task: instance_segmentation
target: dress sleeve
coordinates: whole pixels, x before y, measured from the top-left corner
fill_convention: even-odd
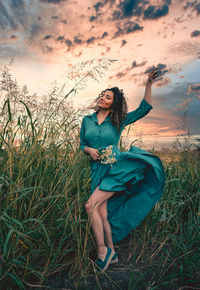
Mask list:
[[[134,122],[148,114],[149,111],[153,108],[152,105],[151,105],[143,98],[138,108],[130,112],[128,112],[124,120],[124,126],[126,126],[132,123],[134,123]]]
[[[85,116],[82,120],[80,132],[80,147],[83,152],[84,152],[84,148],[89,145],[86,144],[85,135]]]

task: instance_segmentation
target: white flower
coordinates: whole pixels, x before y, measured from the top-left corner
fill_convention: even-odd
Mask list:
[[[101,161],[100,162],[104,164],[110,164],[112,166],[113,163],[117,161],[118,160],[114,157],[113,156],[117,154],[113,152],[112,153],[113,146],[111,145],[109,146],[105,148],[107,149],[102,150],[103,155],[102,153],[100,157]]]

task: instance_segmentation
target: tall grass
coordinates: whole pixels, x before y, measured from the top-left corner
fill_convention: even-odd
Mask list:
[[[0,258],[0,284],[2,288],[11,289],[32,287],[46,284],[49,278],[57,273],[65,271],[67,279],[76,281],[76,285],[80,284],[78,279],[93,270],[89,259],[95,247],[94,237],[91,229],[91,225],[84,208],[84,204],[90,192],[90,182],[89,159],[79,149],[80,118],[87,112],[89,107],[82,110],[76,111],[70,104],[68,98],[73,92],[77,92],[79,87],[84,86],[89,77],[95,77],[95,70],[106,69],[113,60],[108,60],[97,65],[90,62],[90,68],[87,73],[76,77],[76,83],[67,94],[55,87],[46,99],[36,100],[36,95],[29,96],[25,86],[21,90],[12,78],[7,66],[2,70],[0,86],[1,90],[2,109],[0,117]],[[158,152],[164,164],[167,180],[164,195],[144,221],[134,230],[134,234],[130,236],[130,251],[129,256],[133,261],[134,268],[129,283],[129,289],[173,289],[173,287],[194,287],[200,279],[200,237],[199,233],[200,219],[200,208],[199,177],[200,167],[198,150],[178,152],[179,160],[165,161],[165,156]],[[136,271],[138,265],[144,265],[141,274]],[[82,63],[81,69],[85,68]]]
[[[131,250],[131,255],[133,259],[133,264],[136,270],[138,265],[144,265],[142,273],[132,271],[132,279],[129,285],[129,289],[199,289],[200,283],[200,188],[200,155],[197,149],[176,153],[176,159],[173,158],[174,153],[172,153],[172,158],[169,162],[168,153],[165,161],[163,152],[161,155],[163,163],[165,167],[166,181],[165,191],[161,199],[145,220],[134,230],[133,247]],[[177,155],[179,155],[179,159],[177,161]]]
[[[80,152],[79,145],[80,120],[87,108],[78,111],[73,108],[67,98],[74,92],[83,88],[91,77],[95,78],[115,60],[104,59],[97,62],[91,61],[84,75],[76,75],[75,82],[68,94],[64,94],[55,87],[48,98],[36,100],[36,95],[30,96],[24,86],[21,90],[12,78],[9,66],[5,66],[2,71],[0,84],[2,101],[2,106],[0,122],[0,163],[1,167],[0,178],[0,257],[1,261],[0,274],[0,282],[2,286],[9,286],[11,290],[17,285],[22,288],[32,284],[42,284],[45,278],[64,269],[71,278],[88,267],[88,244],[94,243],[90,231],[83,205],[90,190],[90,181],[88,159]],[[82,63],[80,72],[83,72],[84,66],[88,63]]]

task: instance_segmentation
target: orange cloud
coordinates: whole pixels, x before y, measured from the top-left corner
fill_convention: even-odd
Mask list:
[[[177,104],[175,108],[172,109],[175,111],[179,111],[186,110],[186,108],[192,100],[192,98],[189,98],[185,99],[180,99],[185,101],[181,102],[183,103]]]

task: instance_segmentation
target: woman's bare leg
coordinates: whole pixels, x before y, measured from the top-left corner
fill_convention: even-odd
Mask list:
[[[99,207],[104,201],[108,200],[111,196],[115,194],[115,192],[101,191],[98,186],[88,200],[85,205],[86,211],[89,216],[91,216],[92,224],[92,226],[96,241],[97,245],[97,255],[103,260],[104,260],[106,255],[107,249],[104,242],[104,236],[103,223],[102,218],[99,213]]]
[[[102,219],[103,227],[105,235],[105,238],[107,246],[114,250],[114,247],[112,239],[112,233],[110,223],[108,222],[107,215],[107,204],[108,200],[104,201],[99,207],[99,213]]]

